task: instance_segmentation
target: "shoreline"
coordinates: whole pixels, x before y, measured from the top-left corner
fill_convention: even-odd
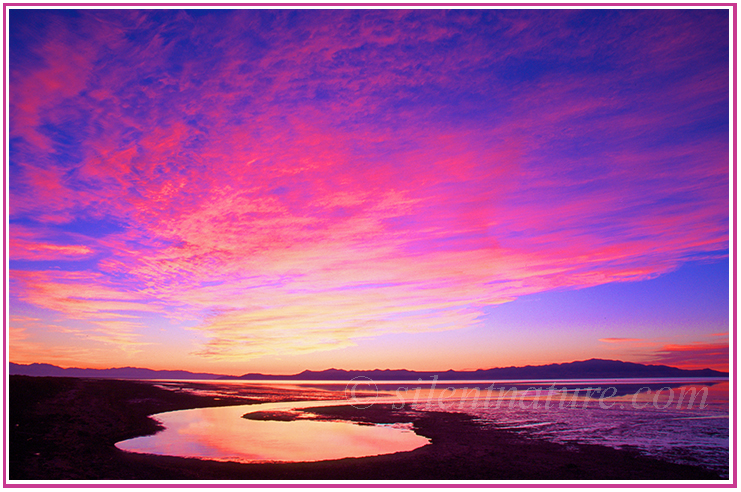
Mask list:
[[[468,414],[426,411],[394,410],[382,403],[361,411],[349,405],[301,408],[301,418],[349,421],[359,423],[392,423],[411,422],[415,432],[430,439],[432,443],[411,451],[367,457],[316,462],[247,464],[131,453],[116,449],[115,442],[156,432],[160,426],[149,416],[161,412],[192,408],[283,401],[300,401],[300,393],[274,392],[268,400],[255,389],[251,396],[218,397],[160,388],[152,382],[100,379],[50,378],[10,376],[9,480],[18,480],[336,480],[358,481],[375,480],[723,480],[717,474],[699,467],[675,464],[643,456],[634,451],[620,450],[598,445],[566,445],[528,438],[514,432],[483,426]]]

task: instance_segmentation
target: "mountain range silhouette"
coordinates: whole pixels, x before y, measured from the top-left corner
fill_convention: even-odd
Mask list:
[[[376,381],[408,381],[421,379],[425,380],[454,381],[468,380],[589,379],[661,378],[729,377],[729,373],[709,369],[689,370],[663,365],[648,365],[616,360],[590,359],[588,360],[546,365],[482,369],[471,371],[415,371],[402,369],[346,370],[333,368],[320,371],[307,370],[293,375],[277,375],[257,373],[249,373],[237,376],[209,373],[197,373],[181,370],[157,370],[129,367],[101,369],[64,368],[48,364],[35,363],[28,365],[9,363],[9,375],[97,378],[128,379],[254,380],[348,381],[358,377],[364,377]]]

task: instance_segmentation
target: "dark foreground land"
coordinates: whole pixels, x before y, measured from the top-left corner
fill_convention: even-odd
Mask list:
[[[150,383],[130,381],[10,376],[9,480],[407,480],[697,480],[720,479],[718,475],[697,467],[673,464],[640,456],[634,452],[598,446],[567,446],[526,438],[508,431],[484,427],[466,414],[435,412],[396,412],[388,405],[375,405],[363,411],[347,406],[306,409],[311,418],[348,420],[373,423],[413,422],[415,432],[431,439],[431,444],[413,451],[388,455],[310,463],[244,464],[128,453],[115,448],[114,442],[156,432],[159,425],[147,415],[164,411],[200,407],[266,402],[264,397],[217,397],[159,388]],[[267,399],[296,399],[296,394],[273,395]],[[261,418],[289,418],[261,414]]]

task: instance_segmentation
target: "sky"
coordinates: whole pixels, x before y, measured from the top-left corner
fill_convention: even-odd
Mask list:
[[[328,368],[458,370],[605,358],[689,368],[729,369],[729,10],[525,10],[198,10],[9,9],[7,206],[9,266],[9,361],[95,368],[131,366],[239,375],[248,372],[284,374]]]

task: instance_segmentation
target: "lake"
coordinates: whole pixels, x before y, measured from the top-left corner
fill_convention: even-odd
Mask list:
[[[290,421],[250,420],[241,417],[246,414],[257,411],[290,410],[308,406],[347,404],[347,400],[323,400],[306,402],[274,403],[193,409],[156,414],[155,418],[163,424],[166,429],[154,435],[135,438],[116,444],[121,449],[134,452],[247,463],[254,462],[285,462],[318,461],[351,457],[363,457],[412,450],[429,443],[428,439],[415,434],[408,425],[361,425],[345,422],[332,422],[305,420]]]
[[[337,421],[296,420],[292,421],[250,420],[241,417],[250,412],[298,410],[308,407],[351,404],[360,411],[375,404],[389,403],[399,410],[462,412],[472,415],[483,425],[509,430],[531,438],[548,440],[566,444],[596,444],[636,450],[643,454],[678,463],[698,465],[728,477],[729,449],[729,386],[727,380],[655,379],[618,380],[496,381],[443,382],[439,381],[374,382],[369,380],[312,382],[198,381],[187,385],[173,381],[159,381],[161,387],[212,395],[256,397],[262,395],[267,403],[166,412],[154,416],[166,428],[157,434],[118,442],[117,447],[126,451],[247,463],[313,461],[369,456],[412,450],[430,443],[427,439],[414,433],[409,424],[371,425]]]

